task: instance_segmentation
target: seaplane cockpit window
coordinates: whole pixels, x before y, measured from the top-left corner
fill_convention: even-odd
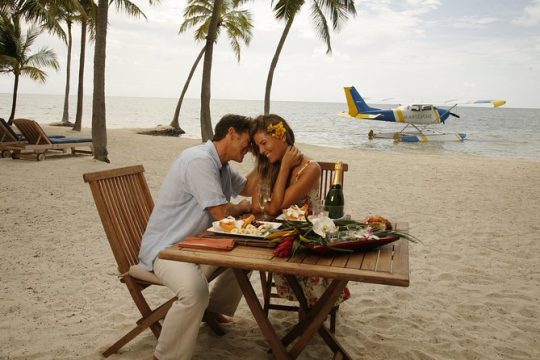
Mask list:
[[[411,105],[410,107],[411,111],[422,111],[422,105]]]
[[[421,109],[422,111],[426,111],[434,109],[433,108],[433,106],[431,105],[423,105]]]

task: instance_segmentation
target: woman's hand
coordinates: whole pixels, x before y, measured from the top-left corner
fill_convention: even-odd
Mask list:
[[[281,167],[285,168],[288,171],[301,164],[303,157],[303,155],[295,146],[289,145],[285,153],[281,162]]]

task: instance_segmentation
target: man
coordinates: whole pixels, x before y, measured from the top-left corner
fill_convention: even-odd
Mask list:
[[[239,115],[225,115],[216,126],[213,140],[185,150],[172,164],[162,186],[143,238],[139,258],[141,266],[155,273],[162,283],[174,292],[178,299],[171,307],[164,320],[162,329],[154,355],[159,360],[176,359],[191,359],[195,346],[199,328],[205,310],[214,317],[218,314],[233,315],[241,298],[242,294],[233,273],[230,269],[226,271],[217,278],[211,292],[206,279],[217,267],[166,260],[157,258],[159,251],[176,243],[209,227],[213,220],[220,220],[230,215],[235,216],[251,211],[250,201],[244,200],[237,204],[230,203],[230,198],[239,195],[248,195],[250,186],[246,178],[229,167],[228,163],[231,159],[240,163],[249,149],[249,133],[250,119]]]

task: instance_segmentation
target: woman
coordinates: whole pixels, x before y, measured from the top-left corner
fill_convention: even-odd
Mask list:
[[[301,207],[306,205],[309,212],[313,204],[320,201],[318,195],[319,181],[321,170],[317,162],[300,152],[294,145],[295,140],[293,131],[284,119],[274,114],[260,116],[254,119],[250,132],[252,143],[252,150],[256,158],[256,170],[250,175],[255,177],[254,183],[257,184],[254,189],[252,199],[252,210],[259,213],[263,213],[275,216],[279,214],[285,209],[295,204]],[[313,305],[322,294],[329,284],[326,279],[315,277],[297,277],[299,282],[303,289],[309,304]],[[279,295],[290,300],[295,300],[294,293],[283,276],[274,273],[275,284]],[[259,193],[265,183],[270,186],[271,194],[269,201],[261,207]],[[349,297],[348,288],[338,301],[340,302]]]
[[[301,206],[307,204],[311,209],[311,204],[317,196],[319,179],[321,171],[317,162],[302,154],[294,145],[294,133],[285,120],[277,115],[272,114],[261,116],[254,119],[251,129],[251,138],[253,146],[253,152],[256,157],[256,168],[255,172],[256,180],[255,192],[253,198],[253,211],[262,212],[274,216],[280,214],[282,210],[287,208],[294,204]],[[271,200],[262,207],[259,200],[259,192],[263,184],[269,185],[271,190]]]

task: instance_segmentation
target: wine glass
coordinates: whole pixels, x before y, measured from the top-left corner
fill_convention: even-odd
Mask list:
[[[271,187],[269,183],[264,181],[260,181],[262,182],[259,182],[258,191],[258,202],[262,212],[262,217],[266,220],[267,216],[265,212],[265,208],[271,201]]]

